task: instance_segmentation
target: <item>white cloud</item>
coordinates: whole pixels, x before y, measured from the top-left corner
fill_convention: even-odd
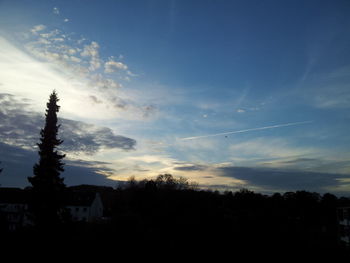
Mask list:
[[[84,48],[83,52],[80,54],[83,56],[98,57],[99,55],[98,48],[99,50],[99,44],[97,42],[93,41],[92,41],[90,45],[85,45]]]
[[[99,54],[99,44],[96,42],[92,41],[90,45],[85,45],[83,51],[79,54],[83,57],[90,57],[90,65],[89,70],[94,71],[101,67],[101,62]]]
[[[109,61],[105,63],[104,68],[105,66],[105,73],[112,73],[118,70],[126,70],[128,69],[127,65],[126,65],[121,62],[113,61],[114,60],[109,60]]]
[[[48,96],[53,89],[57,90],[61,99],[61,116],[70,117],[84,120],[89,119],[112,118],[118,116],[117,110],[110,111],[105,105],[91,105],[91,107],[86,107],[88,100],[88,94],[100,93],[96,90],[86,90],[87,82],[85,78],[81,77],[72,78],[68,71],[68,67],[65,72],[62,66],[55,68],[56,62],[61,60],[64,66],[63,55],[58,53],[53,52],[39,53],[48,61],[54,62],[54,64],[43,63],[36,60],[16,48],[3,38],[0,38],[0,48],[5,51],[0,53],[0,78],[3,84],[1,87],[2,92],[6,92],[24,98],[31,99],[37,111],[43,112]],[[86,96],[81,94],[87,94]]]
[[[77,53],[77,50],[73,48],[69,48],[67,51],[68,54],[73,55]]]
[[[46,29],[46,26],[41,24],[39,25],[37,25],[33,27],[30,31],[34,34],[39,34],[37,33]]]
[[[60,14],[60,10],[56,7],[53,8],[53,12],[55,15],[59,15]]]
[[[70,59],[72,62],[79,63],[82,61],[80,58],[74,56],[70,56]]]
[[[40,36],[44,38],[51,38],[55,36],[60,34],[60,31],[57,29],[53,30],[49,31],[51,32],[45,33],[41,33]],[[45,26],[44,30],[46,28]]]
[[[122,86],[122,85],[111,79],[105,78],[102,74],[98,73],[100,74],[94,74],[90,76],[90,79],[89,86],[98,88],[105,91],[109,89],[114,89],[121,88]]]
[[[66,18],[62,21],[67,22],[69,22],[69,20],[70,19]]]
[[[99,53],[99,44],[93,41],[86,45],[82,45],[86,38],[76,40],[72,36],[57,29],[49,30],[43,25],[38,25],[30,29],[33,33],[31,37],[25,39],[24,47],[32,56],[27,55],[2,37],[0,41],[1,48],[6,51],[1,54],[1,66],[4,70],[0,74],[4,89],[8,89],[9,93],[30,98],[34,97],[37,90],[39,94],[34,100],[38,102],[46,101],[48,93],[54,89],[59,91],[63,104],[70,104],[70,106],[62,105],[63,113],[84,120],[117,118],[143,120],[151,113],[150,108],[144,102],[140,103],[143,99],[130,96],[128,90],[118,91],[122,86],[118,81],[130,75],[126,72],[127,65],[123,63],[114,61],[110,66],[125,69],[115,76],[111,77],[106,77],[103,71],[99,73],[95,72],[105,63]],[[91,96],[99,97],[102,103],[93,105],[86,111],[80,111],[78,107],[85,108],[86,104],[91,102]],[[64,97],[69,94],[68,99]]]
[[[54,41],[59,42],[64,42],[65,41],[63,37],[59,37],[57,38],[53,38],[50,40]]]
[[[247,112],[243,109],[237,109],[236,112],[239,113],[244,113]]]
[[[139,156],[131,156],[124,159],[122,160],[125,161],[135,161],[149,164],[153,164],[157,163],[162,164],[168,166],[172,166],[176,161],[176,160],[168,156],[158,155],[143,155]]]
[[[39,38],[37,42],[38,44],[49,45],[51,44],[51,41],[47,39],[43,38]]]

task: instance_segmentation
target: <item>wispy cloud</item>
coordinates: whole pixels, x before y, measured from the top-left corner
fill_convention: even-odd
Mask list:
[[[292,157],[299,156],[311,155],[316,153],[319,149],[314,148],[303,145],[299,146],[294,145],[291,141],[285,138],[277,137],[260,137],[240,142],[233,143],[229,146],[230,152],[232,157],[245,159],[249,160],[268,159],[276,159]]]
[[[349,155],[345,154],[341,157],[336,158],[332,157],[322,156],[318,156],[314,155],[308,155],[314,157],[293,156],[272,160],[267,160],[257,163],[259,166],[264,167],[274,168],[281,169],[289,169],[301,171],[324,172],[329,173],[350,174],[350,160]]]
[[[37,33],[46,29],[46,26],[44,25],[37,25],[35,26],[29,31],[33,34],[39,34]]]
[[[350,75],[350,65],[340,67],[330,70],[325,70],[321,72],[317,72],[309,73],[307,77],[303,78],[301,86],[299,91],[299,95],[306,100],[306,102],[316,108],[323,109],[348,109],[350,106],[350,91],[349,87]]]
[[[90,64],[89,69],[90,71],[94,71],[101,67],[101,62],[99,54],[99,44],[96,42],[92,41],[91,44],[87,45],[84,46],[83,51],[79,54],[83,57],[89,57],[90,59]]]
[[[115,60],[111,59],[104,64],[105,69],[105,73],[112,73],[119,70],[126,70],[128,69],[127,65],[126,65],[121,62],[113,61]]]

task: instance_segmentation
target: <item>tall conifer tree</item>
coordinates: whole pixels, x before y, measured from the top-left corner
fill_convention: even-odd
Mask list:
[[[57,123],[57,114],[60,107],[56,104],[59,100],[55,91],[53,91],[47,104],[45,125],[39,134],[41,135],[40,142],[37,144],[39,148],[39,162],[33,166],[34,177],[27,177],[33,188],[33,193],[32,208],[35,222],[39,226],[52,226],[60,222],[60,216],[63,206],[63,193],[65,186],[63,181],[64,179],[60,177],[60,173],[64,171],[62,159],[66,156],[63,154],[59,154],[56,148],[64,141],[57,138],[59,126]]]

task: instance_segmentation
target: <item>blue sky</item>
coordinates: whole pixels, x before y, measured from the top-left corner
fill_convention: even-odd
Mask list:
[[[196,181],[203,187],[237,190],[243,187],[262,192],[306,190],[344,194],[350,190],[349,115],[350,105],[350,5],[348,1],[76,1],[5,1],[0,2],[0,106],[3,122],[0,126],[0,160],[4,170],[1,184],[5,186],[23,186],[27,184],[24,173],[30,173],[33,165],[27,160],[35,160],[35,143],[38,139],[46,102],[51,91],[56,89],[61,99],[62,138],[66,139],[62,149],[67,155],[67,170],[63,175],[68,184],[91,183],[112,185],[133,175],[137,178],[151,178],[166,172]],[[237,131],[241,133],[222,134]],[[84,179],[83,172],[89,175]]]

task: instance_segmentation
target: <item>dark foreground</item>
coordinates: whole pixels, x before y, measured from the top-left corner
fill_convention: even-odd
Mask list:
[[[303,191],[268,196],[244,190],[235,193],[229,192],[222,194],[216,192],[196,190],[189,186],[169,185],[164,184],[161,187],[153,182],[144,182],[115,190],[105,188],[98,190],[105,201],[105,218],[94,223],[74,222],[67,222],[48,230],[40,231],[34,227],[26,228],[13,232],[3,231],[1,235],[1,242],[9,246],[48,244],[58,243],[62,246],[72,247],[82,247],[119,248],[123,247],[134,248],[140,247],[167,248],[179,253],[199,247],[204,251],[209,248],[220,248],[224,251],[239,250],[289,251],[291,253],[306,251],[330,252],[340,254],[349,252],[348,247],[339,240],[339,227],[337,219],[337,207],[343,203],[347,203],[349,199],[336,197],[330,194],[321,195]]]

